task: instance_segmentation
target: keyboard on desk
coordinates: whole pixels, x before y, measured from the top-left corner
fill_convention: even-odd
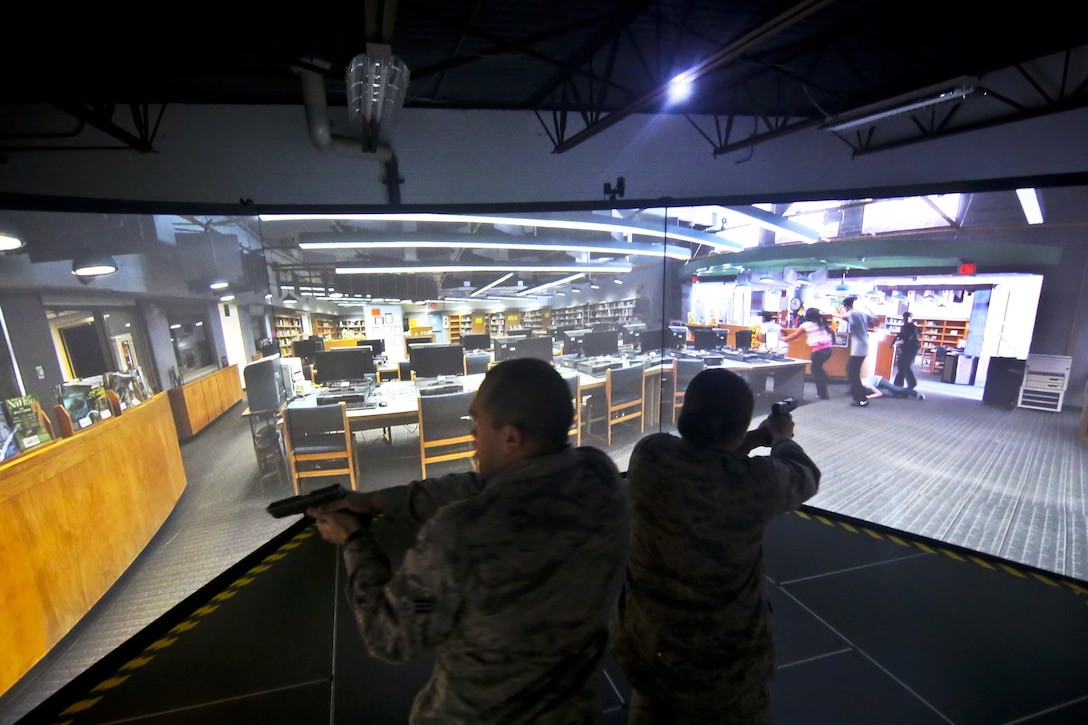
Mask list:
[[[453,393],[460,393],[464,391],[463,385],[457,382],[443,381],[424,384],[417,383],[417,392],[422,396],[450,394]]]
[[[576,367],[579,372],[596,377],[603,377],[608,369],[623,368],[623,362],[615,358],[607,357],[595,357],[593,358],[583,358],[577,362]]]

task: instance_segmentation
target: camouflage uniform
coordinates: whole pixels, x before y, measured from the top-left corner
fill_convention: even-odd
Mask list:
[[[762,542],[765,527],[775,515],[794,509],[817,492],[820,472],[796,442],[784,436],[773,441],[770,457],[697,448],[675,436],[663,432],[645,437],[633,450],[628,471],[628,483],[632,506],[632,542],[625,584],[613,622],[615,655],[636,693],[628,723],[753,723],[769,721],[769,683],[774,664],[770,611],[764,589]]]
[[[436,660],[430,681],[413,701],[411,723],[592,723],[603,719],[597,693],[601,663],[607,648],[608,619],[621,585],[629,538],[628,503],[615,464],[597,449],[568,447],[555,454],[523,460],[484,481],[475,473],[454,474],[384,491],[386,518],[392,522],[423,523],[413,546],[394,575],[388,559],[369,532],[353,537],[345,546],[344,559],[349,576],[349,594],[362,635],[372,655],[394,662],[408,661],[427,648],[435,648]]]

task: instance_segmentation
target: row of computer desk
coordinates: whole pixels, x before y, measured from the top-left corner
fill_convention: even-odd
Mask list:
[[[639,366],[643,367],[646,394],[644,405],[647,424],[657,425],[662,404],[662,395],[675,390],[673,356],[653,355],[591,360],[561,359],[556,368],[565,376],[578,375],[582,399],[604,390],[606,365],[621,367]],[[703,357],[709,367],[721,367],[734,371],[747,380],[755,392],[758,412],[769,407],[772,402],[788,397],[803,401],[805,372],[808,361],[787,358],[773,359],[730,360],[719,354],[709,353],[680,354],[676,357]],[[387,380],[376,385],[363,406],[348,406],[348,417],[353,430],[388,429],[393,426],[417,423],[419,387],[434,381]],[[483,380],[483,373],[455,377],[448,381],[466,390],[475,390]],[[318,395],[312,394],[293,400],[290,406],[317,405]]]

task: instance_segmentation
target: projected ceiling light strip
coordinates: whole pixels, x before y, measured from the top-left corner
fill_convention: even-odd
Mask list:
[[[468,296],[475,297],[480,295],[514,276],[514,272],[510,272],[473,292]]]
[[[532,242],[509,240],[448,239],[444,240],[375,240],[351,239],[349,235],[300,235],[299,248],[306,250],[419,248],[510,249],[540,251],[575,251],[626,256],[633,255],[674,258],[685,261],[691,258],[691,250],[671,245],[651,245],[619,242],[603,243],[570,242],[562,243]]]
[[[552,287],[563,285],[581,278],[586,275],[583,273],[579,273],[534,287],[518,293],[518,296],[525,296],[533,294]]]
[[[628,263],[581,264],[573,263],[569,264],[535,265],[499,263],[487,265],[478,264],[472,265],[447,264],[423,265],[345,266],[335,268],[335,274],[440,274],[462,272],[514,272],[537,273],[629,273],[633,267]]]
[[[497,224],[560,229],[596,231],[637,235],[667,240],[671,239],[712,246],[724,250],[740,250],[744,248],[742,244],[716,235],[648,224],[642,225],[634,222],[618,220],[607,222],[583,220],[489,215],[417,213],[376,213],[370,214],[279,214],[258,215],[262,222],[291,221],[403,221],[464,224],[469,223]]]

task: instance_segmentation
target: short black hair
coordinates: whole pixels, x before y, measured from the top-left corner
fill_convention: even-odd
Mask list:
[[[571,391],[566,381],[550,363],[536,358],[516,358],[497,363],[488,370],[478,392],[484,396],[481,402],[495,426],[514,425],[521,429],[527,441],[542,452],[552,452],[565,446],[574,416]]]
[[[856,296],[849,296],[843,299],[843,306],[852,308],[856,300]]]
[[[907,311],[903,313],[903,318],[904,322],[909,321],[913,318],[913,314],[911,312]]]
[[[691,381],[686,389],[683,406],[677,421],[677,429],[683,439],[696,447],[710,447],[728,435],[746,431],[750,424],[754,406],[754,394],[748,383],[737,374],[724,368],[711,368],[699,372]]]

